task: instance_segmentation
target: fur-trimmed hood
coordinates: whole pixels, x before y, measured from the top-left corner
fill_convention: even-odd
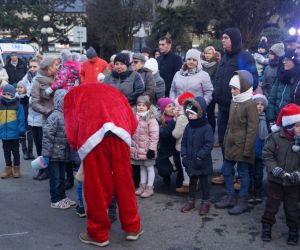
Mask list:
[[[146,121],[152,118],[155,118],[156,120],[158,113],[158,112],[157,108],[153,105],[151,105],[145,116],[138,116],[142,119]],[[134,112],[138,117],[136,105],[134,108]]]
[[[186,116],[188,116],[186,110],[187,107],[190,103],[197,108],[197,112],[200,118],[201,117],[206,117],[206,113],[207,105],[204,98],[200,96],[199,96],[194,99],[190,98],[185,100],[184,103],[183,108],[184,106],[184,112]]]

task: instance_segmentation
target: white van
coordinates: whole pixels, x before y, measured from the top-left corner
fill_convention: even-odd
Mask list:
[[[33,58],[36,54],[36,52],[32,46],[28,44],[12,43],[0,43],[0,63],[4,66],[10,57],[11,52],[15,52],[17,53],[19,58],[25,62],[28,63],[29,60]]]

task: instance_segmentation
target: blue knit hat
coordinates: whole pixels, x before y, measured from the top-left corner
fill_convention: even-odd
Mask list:
[[[5,85],[2,92],[3,94],[8,93],[12,95],[14,97],[15,97],[16,91],[15,87],[13,85],[9,84]]]

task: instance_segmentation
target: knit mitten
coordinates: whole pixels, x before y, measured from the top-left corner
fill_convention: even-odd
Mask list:
[[[300,182],[300,173],[296,171],[297,172],[294,172],[290,173],[289,180],[290,178],[291,183],[295,184]]]
[[[49,96],[50,95],[54,92],[53,91],[51,87],[49,87],[45,89],[45,94]]]
[[[283,178],[285,173],[285,171],[280,167],[276,167],[272,170],[272,174],[276,177]]]
[[[150,149],[148,150],[146,155],[148,159],[153,159],[155,156],[155,151]]]

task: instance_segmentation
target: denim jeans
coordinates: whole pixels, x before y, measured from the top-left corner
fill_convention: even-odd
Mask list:
[[[51,203],[55,203],[65,198],[66,198],[65,189],[65,162],[51,161],[50,161],[48,167],[50,175],[49,184],[50,182],[50,189]]]
[[[250,164],[245,162],[238,162],[234,161],[224,160],[222,167],[222,173],[224,177],[227,191],[228,196],[229,195],[233,195],[235,194],[234,185],[234,177],[232,174],[235,164],[237,164],[237,171],[241,182],[241,186],[240,190],[239,195],[242,198],[247,198],[248,196],[249,182],[249,170]]]
[[[262,195],[263,181],[263,167],[264,167],[262,159],[255,158],[255,164],[250,166],[249,169],[250,184],[249,185],[249,191],[256,194],[261,195]]]
[[[83,192],[82,187],[83,189],[83,183],[80,181],[78,181],[77,187],[76,189],[78,204],[80,207],[84,207],[83,199],[83,195],[82,190]]]
[[[227,111],[223,111],[219,110],[218,112],[217,121],[218,131],[218,135],[219,143],[222,149],[223,159],[224,161],[224,148],[223,143],[225,135],[225,134],[227,127],[229,116],[229,112]]]

